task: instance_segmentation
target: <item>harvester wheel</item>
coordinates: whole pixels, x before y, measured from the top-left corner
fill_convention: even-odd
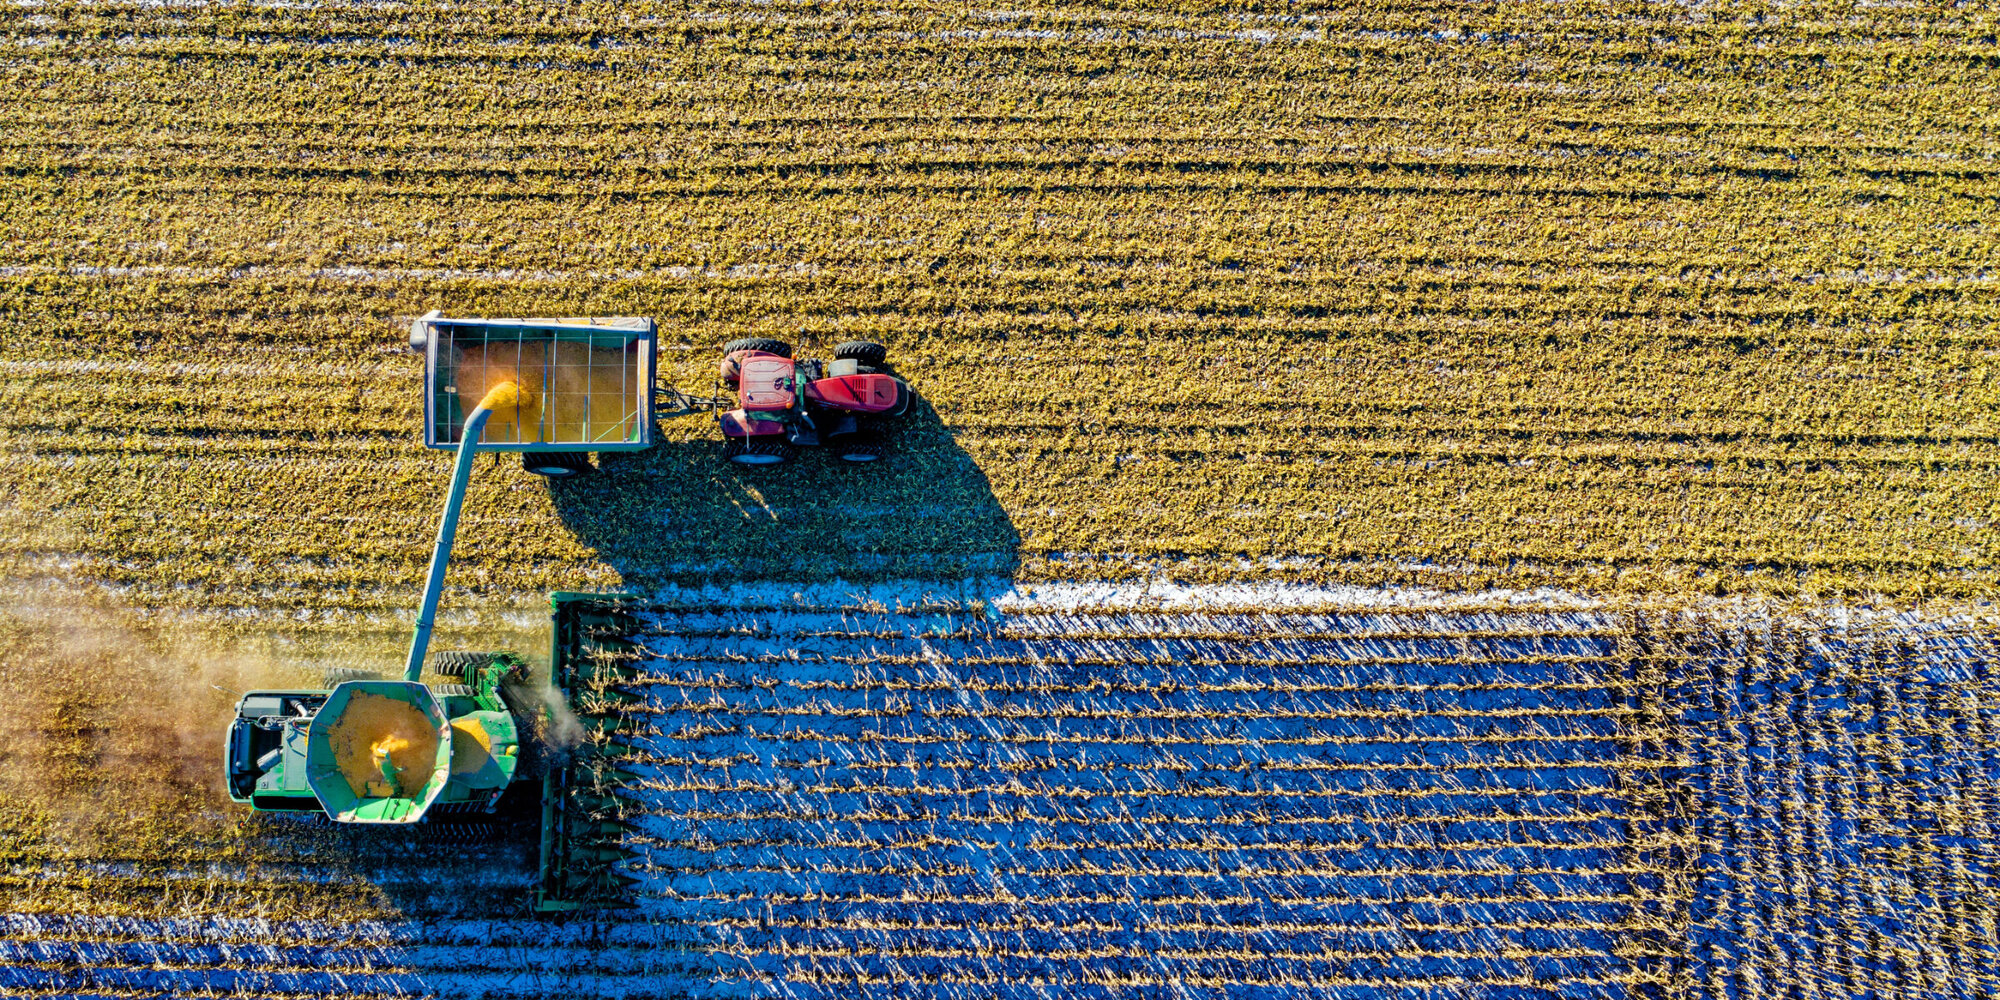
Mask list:
[[[788,359],[792,357],[792,347],[784,342],[769,338],[743,338],[727,342],[721,350],[725,356],[740,350],[758,351],[777,355]]]
[[[875,342],[851,341],[836,345],[833,356],[836,360],[853,359],[864,365],[879,366],[885,363],[888,350],[886,346]]]
[[[441,676],[464,679],[474,670],[484,666],[500,654],[492,652],[454,651],[444,651],[431,654],[429,664],[432,671]]]
[[[794,454],[794,447],[780,436],[770,435],[742,438],[733,437],[725,439],[724,456],[728,461],[744,466],[766,466],[780,464],[790,460]]]
[[[586,452],[523,452],[521,462],[526,471],[552,479],[567,479],[586,473],[594,470]]]
[[[347,681],[364,680],[380,680],[385,678],[378,672],[358,668],[336,667],[326,669],[322,675],[324,686],[331,688]]]

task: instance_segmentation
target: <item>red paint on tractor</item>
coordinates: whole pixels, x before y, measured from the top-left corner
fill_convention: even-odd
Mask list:
[[[885,413],[897,410],[903,403],[901,383],[893,376],[878,374],[859,374],[817,380],[808,384],[805,390],[808,398],[827,406],[860,413]]]
[[[789,359],[762,353],[752,353],[742,357],[739,363],[739,400],[743,409],[761,411],[778,411],[790,409],[795,403],[794,363]]]

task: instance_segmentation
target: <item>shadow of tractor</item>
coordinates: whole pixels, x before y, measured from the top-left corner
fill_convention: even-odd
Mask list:
[[[928,580],[1010,577],[1018,565],[1019,536],[984,474],[922,397],[888,429],[889,456],[876,463],[850,464],[820,448],[801,448],[794,461],[771,467],[744,467],[723,459],[721,434],[706,414],[670,418],[660,426],[662,442],[646,452],[600,454],[598,473],[549,483],[557,514],[577,539],[620,575],[626,590],[645,594],[662,586],[767,580],[789,582]]]

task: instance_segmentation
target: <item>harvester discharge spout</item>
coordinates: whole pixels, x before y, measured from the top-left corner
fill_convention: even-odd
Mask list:
[[[456,530],[458,518],[468,484],[474,457],[486,423],[495,412],[516,409],[528,399],[514,382],[503,382],[492,387],[465,421],[456,454],[452,483],[447,494],[427,576],[422,604],[406,660],[404,675],[406,681],[417,682],[421,676]]]

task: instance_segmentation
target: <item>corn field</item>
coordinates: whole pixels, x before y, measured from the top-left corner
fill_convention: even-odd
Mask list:
[[[723,339],[766,334],[818,349],[851,337],[886,342],[967,463],[919,447],[889,484],[736,484],[699,419],[668,422],[669,445],[609,492],[619,498],[665,486],[683,522],[629,574],[565,529],[543,489],[495,475],[476,486],[459,563],[490,597],[536,602],[552,584],[695,582],[732,563],[808,579],[902,576],[918,560],[948,572],[997,543],[1022,577],[1302,578],[1358,584],[1967,597],[1991,593],[1995,548],[1991,92],[1987,15],[1808,6],[1699,12],[1651,5],[1570,6],[1143,9],[1061,7],[979,13],[928,5],[647,7],[49,4],[7,13],[4,271],[7,553],[17,572],[99,580],[144,604],[358,610],[398,606],[418,578],[443,459],[408,447],[421,405],[399,329],[432,307],[470,315],[646,315],[659,319],[671,383],[701,388]],[[771,563],[764,531],[739,532],[744,491],[764,492],[787,538],[842,534],[841,505],[914,510],[915,530],[832,544],[841,559]],[[954,537],[922,487],[941,477],[963,493],[971,466],[1018,538]]]
[[[1956,997],[2000,994],[1993,598],[2000,560],[1994,258],[2000,19],[1983,7],[1814,3],[932,4],[79,3],[21,0],[0,19],[0,811],[0,992],[23,996],[1530,997]],[[449,458],[419,447],[423,375],[403,330],[432,308],[460,315],[655,317],[663,385],[708,392],[721,342],[775,336],[819,357],[841,340],[878,340],[922,399],[879,468],[734,469],[705,417],[664,418],[651,451],[601,457],[592,477],[549,484],[496,457],[477,466],[445,596],[447,636],[499,635],[535,654],[549,591],[628,590],[654,600],[628,716],[643,734],[631,782],[632,910],[550,924],[522,915],[533,846],[382,839],[229,810],[210,776],[228,698],[253,683],[307,684],[308,666],[393,655],[420,587]]]

